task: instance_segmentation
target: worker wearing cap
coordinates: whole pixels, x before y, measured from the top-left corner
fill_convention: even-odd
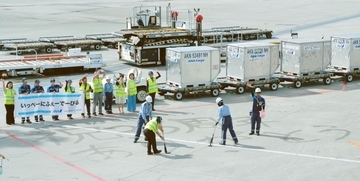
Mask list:
[[[18,89],[18,93],[21,94],[30,94],[31,90],[31,89],[30,85],[27,84],[27,80],[26,78],[22,78],[22,84]],[[26,117],[26,122],[30,124],[33,123],[31,122],[29,117]],[[20,124],[24,124],[25,122],[25,117],[21,117],[22,123]]]
[[[75,87],[72,86],[72,80],[70,79],[68,80],[66,80],[65,92],[68,93],[75,93]],[[72,114],[67,114],[67,118],[70,120],[73,119],[72,116]]]
[[[106,74],[104,70],[100,69],[94,73],[93,80],[93,89],[94,87],[93,94],[93,115],[96,116],[97,116],[96,111],[96,106],[98,106],[99,115],[104,115],[102,112],[103,94],[103,86],[102,81],[105,77]],[[102,76],[100,78],[100,75],[102,72]]]
[[[146,99],[144,103],[142,103],[138,118],[137,126],[135,136],[134,142],[135,144],[138,140],[140,136],[142,126],[148,122],[152,119],[152,107],[151,102],[152,104],[152,100],[151,96],[148,96],[144,99]],[[146,138],[145,136],[145,140],[147,140]]]
[[[255,122],[256,124],[256,133],[258,137],[260,135],[261,117],[260,113],[261,111],[265,111],[265,100],[261,95],[261,90],[260,88],[256,88],[255,91],[253,90],[255,87],[248,83],[247,86],[248,87],[252,88],[251,93],[253,99],[253,103],[251,115],[251,133],[250,131],[249,135],[254,135],[255,127]]]
[[[155,70],[157,74],[156,78],[155,76],[154,78],[153,73],[152,71],[149,71],[148,75],[150,76],[147,79],[147,89],[148,93],[152,98],[153,102],[152,103],[152,111],[155,111],[154,106],[155,100],[155,96],[158,91],[157,83],[157,79],[161,77],[160,73],[156,70]]]
[[[218,106],[219,106],[218,113],[218,120],[215,124],[216,127],[221,120],[222,129],[221,136],[221,142],[218,144],[222,145],[226,145],[226,134],[228,129],[234,141],[235,144],[238,144],[238,139],[234,130],[233,129],[233,124],[231,115],[229,107],[226,105],[224,103],[222,98],[218,97],[215,101]]]
[[[83,92],[85,95],[84,99],[86,107],[87,113],[88,118],[91,118],[90,107],[90,92],[92,92],[93,91],[90,85],[90,84],[87,83],[87,74],[86,74],[80,78],[79,81],[79,88],[80,86],[79,90]],[[81,114],[83,118],[85,118],[85,114],[83,113]]]
[[[108,114],[113,114],[112,111],[112,103],[114,95],[113,94],[113,84],[111,83],[111,79],[108,75],[106,78],[106,83],[104,85],[104,94],[105,102],[104,106],[105,104],[105,109]]]
[[[147,146],[147,154],[149,155],[158,154],[163,150],[158,150],[156,144],[156,138],[155,134],[156,134],[163,140],[164,140],[163,136],[157,131],[159,130],[163,133],[164,131],[161,124],[162,120],[162,117],[158,116],[158,117],[152,119],[147,123],[143,132],[148,141]],[[151,146],[153,151],[152,153],[151,151]]]
[[[50,81],[51,85],[47,88],[47,92],[50,93],[58,93],[62,87],[63,86],[61,82],[59,80],[57,85],[55,82],[55,79],[51,79]],[[58,115],[52,115],[52,120],[57,121],[55,120],[59,120]]]
[[[40,80],[36,79],[38,80],[35,80],[35,82],[34,86],[31,90],[31,93],[34,94],[43,93],[45,92],[43,86],[40,86]],[[35,115],[34,117],[36,122],[38,122],[40,118],[40,122],[41,121],[44,121],[43,116],[44,115]]]

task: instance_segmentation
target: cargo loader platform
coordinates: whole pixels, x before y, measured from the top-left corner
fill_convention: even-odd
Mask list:
[[[336,67],[330,67],[325,70],[325,71],[329,73],[331,73],[335,76],[340,76],[344,77],[347,82],[352,82],[355,76],[360,76],[360,68],[353,68],[353,70],[347,69],[348,68]]]
[[[273,75],[278,78],[279,78],[280,82],[284,82],[288,81],[293,82],[293,86],[296,88],[300,88],[304,83],[309,82],[313,82],[322,80],[325,85],[329,85],[332,83],[332,79],[333,73],[328,72],[324,71],[325,72],[317,72],[307,73],[303,73],[299,75],[295,73],[283,72],[277,72]]]
[[[249,83],[257,87],[264,87],[265,85],[269,85],[270,89],[270,90],[275,91],[278,89],[278,86],[280,82],[279,78],[273,77],[269,79],[264,78],[256,79],[250,79],[247,81],[242,80],[234,78],[228,77],[220,77],[222,78],[218,78],[217,80],[221,86],[220,90],[221,89],[224,89],[228,87],[232,87],[235,88],[235,92],[238,94],[242,94],[245,92],[246,84]]]
[[[209,91],[211,95],[211,96],[215,97],[219,96],[220,93],[220,89],[221,85],[217,82],[213,82],[209,85],[202,84],[194,85],[188,85],[185,87],[179,87],[178,85],[170,83],[166,83],[158,84],[158,94],[160,95],[164,95],[167,93],[172,93],[175,100],[182,100],[184,95],[189,94],[193,94],[193,93],[197,94],[201,94]]]

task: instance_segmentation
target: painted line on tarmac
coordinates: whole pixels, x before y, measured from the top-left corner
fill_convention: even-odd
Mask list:
[[[50,157],[55,159],[56,160],[69,166],[76,170],[81,172],[89,176],[98,181],[104,181],[106,180],[102,178],[98,176],[97,176],[90,172],[65,160],[42,149],[23,139],[4,130],[0,129],[0,131],[8,135],[13,139],[26,145],[32,148],[37,151],[42,153]]]
[[[296,153],[280,151],[271,150],[259,149],[243,148],[235,146],[221,145],[215,145],[217,144],[211,146],[220,147],[225,147],[235,149],[244,150],[249,151],[249,150],[253,151],[269,153],[272,153],[284,155],[288,155],[302,157],[310,158],[314,158],[326,160],[338,161],[345,162],[356,163],[360,164],[360,160],[354,160],[346,159],[331,157],[320,156],[305,154]],[[88,128],[77,126],[72,126],[64,125],[54,124],[52,125],[56,125],[60,127],[69,128],[81,129],[85,130],[101,132],[115,134],[123,135],[134,136],[134,134],[130,133],[119,132],[107,130],[98,129],[92,128]],[[167,138],[165,139],[170,141],[177,142],[195,144],[204,145],[208,145],[208,143],[202,142],[184,140]]]

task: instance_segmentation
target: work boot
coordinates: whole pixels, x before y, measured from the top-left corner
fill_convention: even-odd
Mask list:
[[[218,144],[222,145],[226,145],[225,141],[224,143],[222,142],[221,142]]]
[[[83,113],[80,115],[84,118],[85,118],[85,114]]]
[[[139,138],[135,138],[133,143],[137,143],[138,139]]]
[[[234,141],[234,144],[237,145],[239,144],[238,141]]]
[[[153,155],[153,153],[151,152],[146,153],[149,155]]]
[[[25,122],[25,120],[22,120],[21,124],[24,124]]]
[[[248,134],[250,135],[254,135],[254,131],[252,131]]]
[[[94,111],[93,116],[97,116],[97,115]]]
[[[99,113],[99,115],[103,116],[104,114],[103,113]]]
[[[43,122],[44,122],[44,119],[41,118],[40,121]],[[60,120],[57,118],[55,118],[55,120]]]
[[[258,135],[256,136],[260,136],[259,132],[255,133]]]
[[[154,152],[154,154],[158,154],[161,153],[162,150],[158,150]]]

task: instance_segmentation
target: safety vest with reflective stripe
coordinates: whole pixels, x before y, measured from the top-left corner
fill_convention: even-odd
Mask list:
[[[66,92],[69,93],[75,93],[75,88],[71,86],[67,87],[67,88]]]
[[[148,92],[151,93],[157,93],[158,91],[156,78],[152,78],[151,80],[150,76],[147,80],[148,82]]]
[[[158,119],[154,118],[148,122],[145,127],[145,129],[148,129],[154,132],[155,134],[158,130],[158,125],[157,120]]]
[[[94,78],[94,83],[93,81],[94,87],[94,93],[99,93],[103,92],[103,90],[102,79],[100,78]]]
[[[14,105],[15,101],[15,97],[14,99],[16,93],[15,90],[7,88],[6,87],[6,91],[4,95],[5,95],[5,105]]]
[[[121,98],[125,97],[125,87],[120,85],[119,85],[115,87],[116,95],[116,97]]]
[[[128,87],[128,93],[130,96],[138,94],[137,93],[136,82],[133,80],[129,80],[128,83],[129,84]]]
[[[88,84],[86,84],[86,89],[85,87],[83,83],[82,83],[79,89],[81,90],[79,91],[83,91],[86,90],[85,95],[85,99],[89,100],[90,98],[90,92],[86,92],[90,89],[90,85]]]

